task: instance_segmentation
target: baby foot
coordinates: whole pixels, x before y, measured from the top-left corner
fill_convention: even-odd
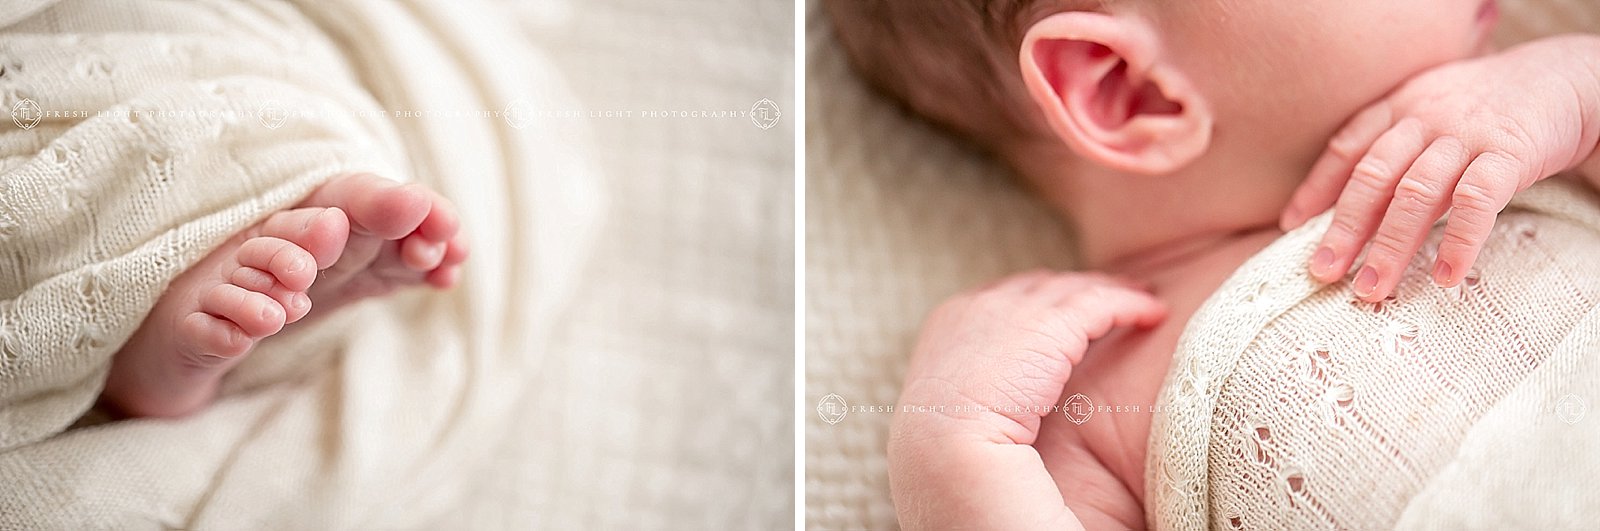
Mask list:
[[[351,231],[343,255],[325,271],[308,292],[319,315],[360,299],[386,294],[398,288],[425,283],[441,289],[457,284],[461,264],[469,254],[464,240],[458,236],[459,220],[450,202],[424,186],[400,183],[369,174],[353,174],[335,178],[322,186],[303,202],[302,206],[340,209],[349,215]]]
[[[457,235],[459,222],[448,200],[419,185],[405,185],[365,173],[336,177],[317,189],[299,208],[279,213],[238,235],[175,279],[137,332],[116,355],[102,397],[121,412],[134,416],[182,416],[210,404],[224,375],[259,341],[298,321],[313,319],[362,298],[382,295],[402,287],[424,283],[445,289],[458,281],[460,263],[467,257],[467,247]]]
[[[101,397],[120,412],[134,416],[180,416],[197,410],[212,401],[222,376],[262,339],[305,317],[312,306],[306,291],[313,284],[318,270],[332,266],[342,255],[350,235],[350,224],[344,212],[336,208],[301,208],[280,212],[235,236],[174,279],[140,327],[116,355]]]

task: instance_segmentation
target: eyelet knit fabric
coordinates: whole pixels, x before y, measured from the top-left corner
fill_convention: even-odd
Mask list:
[[[0,529],[175,528],[391,528],[412,524],[460,505],[545,349],[547,332],[585,258],[601,204],[580,123],[518,125],[495,112],[519,100],[554,109],[574,109],[553,68],[492,10],[465,2],[105,2],[29,2],[0,15],[0,105],[0,204],[0,483]],[[352,307],[267,340],[224,382],[224,398],[212,408],[178,421],[106,421],[91,411],[113,354],[135,330],[172,278],[229,236],[300,200],[328,177],[358,171],[427,184],[457,202],[473,252],[456,290],[418,290]]]
[[[1600,517],[1600,495],[1571,483],[1600,470],[1600,459],[1569,441],[1600,441],[1600,418],[1582,416],[1587,405],[1600,399],[1600,373],[1592,373],[1600,346],[1600,274],[1600,198],[1585,187],[1556,177],[1522,192],[1504,213],[1467,281],[1455,289],[1433,286],[1427,275],[1434,257],[1419,255],[1392,299],[1373,304],[1357,300],[1346,283],[1319,285],[1303,272],[1332,214],[1323,215],[1284,236],[1240,267],[1190,320],[1177,349],[1153,425],[1147,469],[1147,513],[1152,527],[1185,529],[1392,528],[1406,515],[1408,525],[1455,527],[1570,527]],[[1517,495],[1537,482],[1549,486],[1534,502]],[[1426,248],[1435,247],[1444,227],[1437,225]],[[1525,476],[1538,469],[1552,475],[1541,479]]]

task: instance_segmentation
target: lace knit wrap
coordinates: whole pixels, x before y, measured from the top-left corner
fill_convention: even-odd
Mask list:
[[[532,108],[573,109],[552,68],[488,9],[477,5],[374,0],[289,3],[268,1],[112,2],[42,1],[0,15],[0,103],[13,112],[0,121],[0,485],[0,528],[394,528],[460,504],[540,353],[547,327],[585,250],[599,204],[582,142],[571,127],[535,126],[493,113],[520,101]],[[461,205],[462,224],[474,250],[456,290],[413,290],[302,324],[262,344],[224,383],[225,400],[180,422],[136,421],[99,424],[85,417],[103,384],[111,356],[135,330],[171,279],[228,236],[296,202],[328,177],[357,170],[428,184]]]
[[[303,28],[274,36],[266,23],[230,28],[230,34],[202,30],[140,33],[120,22],[138,15],[190,17],[222,27],[220,11],[171,13],[157,6],[135,10],[127,5],[94,6],[98,14],[77,13],[69,3],[7,28],[0,44],[6,74],[0,76],[0,91],[13,119],[0,124],[0,314],[0,451],[35,441],[66,428],[92,404],[103,381],[109,356],[130,336],[171,279],[222,240],[272,212],[292,205],[328,176],[359,169],[406,177],[382,161],[400,160],[393,128],[342,110],[376,108],[324,41],[291,38],[309,33]],[[77,31],[46,30],[51,21],[84,26]],[[337,71],[344,82],[327,77]]]
[[[1445,290],[1429,283],[1432,256],[1417,256],[1394,298],[1374,304],[1357,301],[1347,284],[1321,286],[1307,278],[1304,267],[1331,218],[1327,213],[1275,242],[1240,268],[1191,319],[1175,355],[1152,430],[1147,470],[1146,512],[1152,527],[1183,529],[1459,527],[1569,527],[1600,518],[1600,492],[1588,485],[1600,464],[1592,449],[1600,434],[1600,391],[1600,212],[1593,191],[1554,178],[1521,193],[1501,217],[1477,265],[1462,286]],[[1437,225],[1425,250],[1434,248],[1444,227]]]

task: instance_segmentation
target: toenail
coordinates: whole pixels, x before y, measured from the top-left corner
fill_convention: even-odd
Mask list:
[[[331,207],[326,209],[325,209],[314,218],[314,220],[328,220],[335,216],[335,213],[338,209],[335,207]]]
[[[296,273],[305,270],[308,266],[306,262],[303,258],[295,257],[290,262],[284,270],[288,273]]]
[[[276,320],[276,312],[271,304],[263,304],[260,313],[262,319],[268,321]]]
[[[309,298],[303,293],[297,293],[291,297],[291,305],[298,310],[303,310],[309,306]]]

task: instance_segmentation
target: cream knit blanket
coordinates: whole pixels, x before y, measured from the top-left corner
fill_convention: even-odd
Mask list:
[[[1358,301],[1347,284],[1321,285],[1309,279],[1304,266],[1332,217],[1329,213],[1284,236],[1242,265],[1188,322],[1157,407],[1147,468],[1146,507],[1151,526],[1164,529],[1393,528],[1571,528],[1600,520],[1600,491],[1584,487],[1600,469],[1600,456],[1589,450],[1600,438],[1600,414],[1587,410],[1600,404],[1600,199],[1587,187],[1553,178],[1519,194],[1501,217],[1476,266],[1460,288],[1433,287],[1425,273],[1433,257],[1418,256],[1392,299],[1375,305]],[[1433,249],[1444,229],[1440,224],[1426,247]]]
[[[0,485],[0,528],[215,528],[398,527],[457,505],[483,455],[541,352],[547,324],[584,252],[599,203],[573,122],[554,126],[538,109],[574,109],[549,66],[520,41],[509,21],[475,2],[313,1],[100,2],[67,0],[14,3],[0,17],[0,100],[14,120],[0,120]],[[442,293],[419,291],[363,304],[271,339],[229,378],[220,404],[186,420],[102,423],[88,412],[104,380],[110,356],[138,325],[170,280],[227,236],[295,202],[332,175],[354,170],[427,183],[462,205],[463,224],[475,250],[458,289]]]

